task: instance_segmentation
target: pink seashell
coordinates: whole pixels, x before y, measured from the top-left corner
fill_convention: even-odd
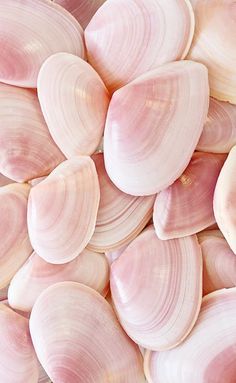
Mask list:
[[[5,186],[14,182],[13,180],[12,180],[0,173],[0,187]]]
[[[16,274],[12,280],[9,288],[8,295],[9,302],[12,308],[27,311],[31,311],[34,304],[39,295],[48,287],[58,282],[70,281],[82,283],[96,290],[100,293],[105,296],[109,288],[109,266],[105,256],[85,249],[80,255],[71,262],[61,265],[55,265],[47,263],[34,252],[28,260]]]
[[[236,288],[230,289],[223,289],[208,295],[203,299],[200,315],[194,328],[191,333],[182,344],[172,350],[164,352],[155,352],[147,351],[145,355],[145,372],[149,383],[219,383],[223,382],[232,383],[235,381],[236,371],[236,323],[235,319],[236,313]]]
[[[224,238],[224,237],[220,230],[216,229],[210,230],[207,229],[207,230],[202,231],[198,233],[197,234],[198,240],[201,245],[202,241],[204,241],[206,237],[211,237]]]
[[[204,128],[196,149],[200,151],[216,153],[228,153],[231,149],[236,143],[236,106],[229,103],[216,100],[211,97],[207,120],[204,126]]]
[[[4,304],[0,303],[0,346],[1,358],[0,381],[6,383],[38,383],[38,364],[31,340],[28,325],[28,319],[27,319],[16,313]]]
[[[51,383],[51,380],[50,379],[41,365],[39,365],[39,376],[38,383]]]
[[[164,350],[172,348],[183,341],[192,329],[199,313],[202,295],[202,261],[201,250],[198,244],[196,236],[192,236],[166,241],[162,241],[158,239],[152,226],[151,226],[132,242],[122,254],[111,266],[111,277],[110,284],[112,297],[120,322],[127,333],[135,342],[145,348],[155,350]]]
[[[144,228],[152,216],[155,196],[141,197],[135,197],[124,193],[118,189],[110,180],[105,170],[103,154],[100,153],[93,156],[98,175],[101,195],[97,218],[95,230],[93,235],[88,245],[88,248],[100,252],[117,249],[127,244],[137,236]]]
[[[109,95],[102,80],[90,65],[78,57],[64,53],[59,53],[50,57],[45,61],[40,70],[38,80],[38,94],[42,110],[50,132],[55,142],[60,148],[68,159],[76,155],[89,155],[94,153],[100,142],[103,134],[109,101]]]
[[[100,294],[88,287],[74,282],[65,282],[53,285],[43,292],[34,305],[30,319],[30,329],[33,343],[39,359],[46,372],[53,382],[84,383],[104,383],[109,381],[116,383],[145,383],[142,368],[142,358],[137,346],[128,338],[121,328],[113,311],[110,306]]]
[[[112,251],[107,251],[105,254],[110,265],[118,258],[120,257],[120,256],[124,251],[127,247],[129,245],[125,245],[120,248]]]
[[[13,183],[0,188],[0,209],[1,213],[0,226],[1,239],[0,246],[0,289],[1,289],[7,286],[14,275],[30,255],[32,251],[32,248],[29,240],[27,228],[27,206],[28,196],[30,188],[29,185]]]
[[[18,182],[23,182],[38,177],[47,175],[52,170],[61,162],[66,158],[63,155],[52,139],[49,132],[41,111],[37,96],[34,91],[20,88],[0,83],[0,119],[1,123],[0,136],[0,171],[6,176]]]
[[[0,289],[0,301],[3,301],[7,299],[8,295],[8,290],[9,286],[7,286]]]
[[[212,154],[195,152],[190,163],[180,178],[173,184],[158,194],[156,198],[153,217],[155,229],[158,237],[163,240],[177,238],[197,233],[215,222],[213,210],[213,198],[215,186],[220,172],[226,158],[225,154]]]
[[[82,252],[90,240],[95,228],[96,219],[100,196],[99,184],[95,166],[90,157],[80,156],[63,162],[43,181],[32,188],[29,199],[28,210],[28,227],[30,239],[33,247],[37,254],[47,262],[55,264],[61,264],[72,261]]]
[[[190,47],[194,31],[194,17],[191,5],[188,0],[115,0],[110,0],[105,2],[95,15],[85,30],[85,39],[89,61],[101,76],[109,90],[113,92],[146,72],[156,68],[162,64],[182,59],[186,56]]]
[[[153,71],[147,73],[118,91],[114,93],[109,107],[104,136],[104,154],[106,170],[113,183],[124,192],[134,195],[149,195],[154,194],[164,189],[174,182],[182,173],[188,164],[197,144],[207,115],[209,98],[208,93],[208,84],[206,68],[200,64],[188,61],[181,61],[165,65]]]
[[[0,47],[1,51],[0,64],[0,81],[13,85],[32,88],[36,88],[37,78],[39,70],[45,59],[54,53],[63,51],[77,55],[83,58],[85,57],[85,52],[83,40],[83,32],[81,27],[77,21],[66,11],[61,7],[49,1],[43,0],[0,0]]]

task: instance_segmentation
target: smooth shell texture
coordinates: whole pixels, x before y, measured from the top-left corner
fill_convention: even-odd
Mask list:
[[[61,162],[65,159],[65,158],[51,137],[41,111],[37,96],[34,91],[16,87],[0,83],[0,170],[3,174],[16,181],[23,182],[38,177],[46,175],[51,171]]]
[[[236,58],[235,42],[236,26],[236,13],[235,0],[196,0],[194,3],[194,9],[196,24],[193,42],[189,53],[188,58],[202,63],[206,65],[209,71],[209,78],[211,94],[214,98],[224,101],[228,101],[234,104],[236,103],[236,68],[235,64]]]
[[[100,142],[103,134],[109,101],[109,96],[108,92],[99,76],[91,66],[83,60],[73,55],[65,53],[57,53],[46,60],[40,70],[38,80],[38,94],[42,110],[50,132],[55,142],[60,148],[68,159],[76,155],[89,155],[94,153]]]
[[[236,170],[236,145],[231,150],[225,162],[218,179],[215,190],[214,197],[214,212],[217,223],[220,229],[228,243],[234,253],[236,253],[236,207],[235,203],[236,199],[236,176],[235,178]]]
[[[112,92],[125,85],[139,76],[150,70],[154,69],[165,63],[181,59],[185,57],[190,47],[194,30],[194,17],[191,6],[188,0],[115,0],[109,0],[98,10],[85,31],[85,39],[89,61],[101,76],[110,91]]]
[[[104,2],[106,0],[52,0],[56,3],[62,6],[63,7],[73,15],[78,21],[83,28],[87,28],[86,27],[98,9]]]
[[[231,149],[236,143],[236,106],[229,103],[220,101],[210,98],[209,110],[207,119],[203,129],[203,131],[197,146],[196,150],[205,152],[218,153],[228,153]]]
[[[52,285],[40,295],[33,308],[30,320],[30,329],[33,343],[40,361],[53,382],[88,383],[102,383],[106,382],[119,383],[144,383],[142,368],[142,358],[137,346],[128,338],[121,328],[111,307],[98,293],[86,286],[71,282],[65,282]]]
[[[208,236],[202,238],[200,243],[202,251],[203,259],[203,291],[204,295],[223,288],[228,288],[236,286],[236,256],[229,247],[225,239],[223,238],[218,238],[209,234]]]
[[[49,378],[44,370],[40,364],[39,367],[39,376],[38,383],[51,383],[51,382],[50,378]]]
[[[220,383],[224,382],[231,383],[235,383],[236,369],[236,323],[235,319],[236,313],[236,288],[220,290],[206,296],[203,300],[200,314],[197,322],[189,337],[180,345],[174,349],[166,352],[147,352],[145,358],[145,365],[146,375],[149,383]]]
[[[83,58],[85,57],[82,28],[76,20],[65,10],[61,7],[49,1],[43,0],[0,0],[0,48],[1,52],[0,63],[0,81],[10,84],[25,87],[36,88],[38,72],[45,59],[54,53],[63,51],[77,55]]]
[[[100,153],[93,156],[98,175],[101,195],[97,218],[95,231],[88,245],[89,248],[101,252],[113,249],[117,249],[124,245],[128,244],[132,240],[139,234],[149,221],[152,215],[155,196],[141,197],[135,197],[124,193],[118,189],[110,180],[105,170],[103,154]]]
[[[7,286],[14,275],[30,255],[32,252],[32,248],[29,240],[27,228],[27,207],[28,195],[30,190],[30,186],[25,184],[15,184],[10,184],[0,188],[0,234],[1,238],[0,245],[0,289],[1,289]]]
[[[3,301],[7,299],[8,295],[8,290],[9,286],[7,286],[5,287],[0,289],[0,301]]]
[[[47,263],[34,252],[23,266],[15,275],[11,282],[8,293],[8,297],[9,303],[14,309],[18,309],[26,311],[31,311],[36,300],[43,290],[52,285],[58,282],[70,281],[75,282],[79,282],[88,286],[96,290],[103,295],[106,295],[109,287],[109,267],[108,262],[105,256],[85,249],[80,255],[71,262],[61,265],[55,265]]]
[[[182,173],[188,164],[199,140],[208,111],[209,95],[207,71],[203,65],[189,61],[181,61],[165,65],[142,76],[114,93],[108,111],[104,139],[104,154],[106,170],[113,183],[124,192],[134,195],[149,195],[154,194],[164,189],[174,182]]]
[[[27,319],[16,313],[4,304],[0,303],[0,350],[1,356],[0,381],[6,383],[38,383],[38,362],[33,347],[30,336],[28,324],[28,319]]]
[[[14,182],[13,180],[12,180],[0,173],[0,187],[7,185]]]
[[[107,251],[105,254],[110,265],[120,256],[127,247],[127,245],[125,245],[120,248],[112,251]]]
[[[220,172],[226,158],[225,154],[213,154],[196,152],[194,153],[189,165],[184,172],[181,177],[177,180],[168,188],[159,193],[156,198],[153,217],[155,229],[159,238],[163,240],[182,237],[188,235],[194,234],[206,228],[215,222],[213,210],[213,198],[215,186]]]
[[[200,247],[195,236],[166,241],[162,241],[158,239],[152,226],[150,226],[126,248],[119,258],[112,263],[110,284],[113,301],[121,323],[128,335],[137,343],[145,348],[155,350],[163,350],[171,348],[180,343],[188,335],[196,320],[200,309],[202,294],[202,259]]]
[[[32,188],[29,199],[28,210],[28,226],[31,243],[36,253],[46,261],[55,264],[61,264],[71,261],[76,258],[87,245],[94,231],[99,203],[100,195],[99,184],[95,166],[90,157],[80,156],[63,162],[43,181]]]

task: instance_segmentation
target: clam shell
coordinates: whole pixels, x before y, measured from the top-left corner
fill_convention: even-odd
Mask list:
[[[182,173],[188,164],[194,151],[201,134],[205,120],[207,116],[209,99],[207,71],[205,67],[200,64],[189,61],[181,61],[165,65],[142,76],[114,93],[108,111],[104,137],[104,155],[106,170],[113,183],[124,192],[133,195],[149,195],[157,193],[172,184]]]
[[[235,319],[236,313],[236,288],[230,289],[223,289],[208,295],[203,299],[201,310],[197,323],[188,338],[180,345],[172,350],[164,352],[147,352],[145,356],[145,371],[149,383],[206,383],[210,382],[218,383],[225,382],[230,383],[235,381],[236,371],[236,323]]]
[[[195,152],[189,165],[179,179],[166,189],[159,193],[156,198],[153,217],[155,229],[158,237],[163,240],[177,238],[196,233],[206,228],[214,223],[215,219],[213,211],[213,198],[215,186],[220,172],[226,158],[225,154],[214,154]]]
[[[105,170],[103,154],[100,153],[93,156],[98,175],[101,195],[97,218],[95,230],[93,235],[88,245],[89,248],[100,252],[117,249],[125,245],[126,245],[138,235],[146,225],[152,216],[155,196],[141,197],[132,196],[122,192],[111,182]]]
[[[32,248],[29,240],[27,228],[27,203],[30,186],[25,184],[21,184],[13,183],[0,188],[0,231],[1,235],[0,250],[0,289],[1,289],[7,286],[14,275],[30,255],[32,252]]]
[[[0,187],[5,186],[14,182],[13,180],[12,180],[0,173]]]
[[[182,59],[186,56],[190,47],[194,30],[194,17],[191,5],[188,0],[115,0],[109,0],[104,3],[102,7],[98,10],[85,30],[85,39],[89,61],[101,76],[111,93],[148,71],[156,68],[162,64]]]
[[[30,329],[33,343],[39,359],[46,372],[53,382],[88,383],[94,382],[99,383],[109,382],[116,383],[145,383],[142,368],[142,358],[137,346],[128,338],[121,328],[111,307],[101,295],[87,286],[72,282],[65,282],[53,285],[43,292],[34,305],[30,319]]]
[[[88,286],[96,290],[100,293],[105,296],[109,288],[109,267],[108,262],[105,256],[85,249],[80,255],[71,262],[61,265],[55,265],[47,263],[34,252],[28,260],[16,274],[13,278],[9,287],[8,296],[9,303],[12,308],[27,311],[31,311],[34,304],[39,295],[48,287],[58,282],[70,281],[75,282],[79,282]]]
[[[192,329],[199,313],[202,295],[202,259],[200,247],[195,236],[191,236],[172,240],[162,241],[157,238],[154,228],[150,226],[130,244],[117,260],[112,263],[110,285],[113,300],[120,322],[127,333],[134,341],[146,349],[157,350],[166,350],[174,347],[183,341]]]
[[[72,261],[83,251],[91,238],[95,228],[97,214],[100,196],[99,184],[95,166],[90,157],[83,156],[79,156],[63,162],[43,181],[32,188],[29,198],[28,211],[28,227],[30,239],[33,247],[37,254],[47,262],[55,264],[61,264]]]
[[[1,52],[0,63],[0,81],[13,85],[32,88],[36,88],[38,72],[45,59],[54,53],[59,52],[66,52],[74,54],[84,58],[85,54],[83,39],[83,30],[77,21],[65,10],[61,7],[46,0],[0,0],[0,48]]]
[[[68,159],[76,155],[89,155],[94,153],[100,142],[103,134],[109,101],[109,94],[102,80],[91,66],[79,57],[65,53],[57,53],[46,60],[40,70],[38,80],[38,95],[42,110],[50,132],[54,140]]]
[[[47,175],[61,162],[65,159],[62,153],[56,145],[51,137],[41,111],[37,96],[34,91],[16,87],[0,83],[0,171],[6,176],[18,182],[23,182],[38,177]]]

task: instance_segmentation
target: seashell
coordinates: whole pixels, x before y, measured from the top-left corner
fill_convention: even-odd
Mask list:
[[[194,16],[191,5],[188,0],[148,0],[108,0],[98,10],[85,30],[85,41],[88,53],[88,60],[101,76],[109,90],[112,92],[122,87],[146,72],[154,69],[163,64],[185,58],[191,45],[194,31]]]
[[[215,186],[220,172],[226,158],[225,154],[213,154],[196,152],[194,153],[189,165],[179,179],[166,189],[159,193],[156,198],[153,217],[155,229],[158,237],[163,240],[177,238],[196,233],[206,228],[215,222],[213,210],[213,198]]]
[[[30,315],[30,313],[21,311],[22,310],[14,309],[14,312],[28,319],[29,319]],[[4,304],[5,305],[9,308],[12,309],[12,308],[9,303],[8,299],[7,298],[3,300],[0,303],[0,304]]]
[[[16,313],[4,304],[0,303],[0,346],[1,358],[0,381],[6,383],[38,383],[38,364],[31,340],[29,330],[29,323],[27,319]]]
[[[98,9],[104,2],[106,0],[54,0],[54,2],[62,6],[76,18],[82,27],[84,30]]]
[[[94,153],[100,142],[103,134],[106,116],[110,98],[107,90],[101,79],[95,71],[89,64],[78,57],[67,53],[57,53],[46,60],[40,70],[38,80],[38,94],[42,110],[50,132],[54,140],[68,159],[76,155],[89,155]]]
[[[235,62],[236,58],[235,41],[236,28],[235,17],[235,0],[194,0],[194,9],[196,24],[194,37],[191,48],[188,55],[189,59],[200,62],[207,66],[209,73],[209,79],[211,96],[222,101],[228,101],[234,104],[236,103],[236,69]]]
[[[72,261],[82,252],[90,240],[95,228],[97,214],[100,196],[99,184],[95,166],[90,157],[80,156],[63,162],[43,181],[32,188],[29,196],[28,213],[28,227],[30,239],[33,247],[37,254],[47,262],[55,264],[61,264]]]
[[[13,180],[12,180],[0,173],[0,187],[5,186],[14,182]]]
[[[210,103],[208,115],[204,128],[196,149],[197,150],[205,152],[218,153],[228,153],[235,144],[236,146],[236,106],[229,103],[220,101],[210,98]]]
[[[0,81],[9,84],[23,87],[36,88],[38,72],[45,59],[51,55],[58,52],[67,52],[85,58],[85,51],[83,39],[83,30],[77,21],[65,10],[61,7],[49,1],[43,0],[1,0],[0,5],[0,47],[1,51],[0,64]]]
[[[235,211],[236,213],[235,197],[236,179],[235,181],[236,163],[236,145],[231,150],[223,166],[217,181],[214,196],[214,200],[213,205],[215,217],[217,223],[220,229],[228,243],[234,253],[236,253],[236,232]]]
[[[41,365],[39,363],[39,376],[38,383],[51,383],[51,380],[50,379]]]
[[[200,247],[195,236],[191,236],[172,240],[162,241],[157,238],[154,228],[150,226],[139,236],[133,241],[116,261],[111,264],[111,272],[110,285],[113,301],[121,324],[131,339],[145,348],[155,350],[166,350],[174,347],[183,341],[192,329],[199,313],[202,295],[202,259]]]
[[[120,256],[124,251],[127,247],[129,245],[125,245],[123,246],[118,249],[111,251],[109,251],[105,252],[106,257],[110,265],[118,258],[120,257]]]
[[[96,290],[104,296],[107,294],[109,287],[109,267],[108,262],[105,256],[85,249],[80,255],[71,262],[61,265],[55,265],[47,263],[34,252],[28,260],[16,274],[13,278],[9,287],[8,298],[10,304],[13,309],[17,309],[25,311],[31,311],[34,304],[39,295],[48,287],[58,282],[70,281],[82,283]]]
[[[30,186],[26,184],[21,184],[13,183],[0,188],[0,231],[1,235],[0,250],[0,289],[6,288],[14,275],[30,255],[32,252],[32,248],[29,240],[27,228],[27,203]]]
[[[208,94],[208,82],[206,68],[200,64],[188,61],[181,61],[165,65],[153,71],[147,73],[113,94],[108,111],[104,137],[104,155],[106,170],[113,183],[124,192],[134,195],[149,195],[157,193],[172,184],[182,173],[187,166],[198,142],[207,115],[209,99]]]
[[[43,292],[34,305],[30,319],[30,330],[34,346],[39,359],[46,372],[53,382],[88,383],[94,382],[99,383],[109,382],[120,383],[145,383],[142,368],[142,358],[137,346],[128,338],[121,328],[111,307],[101,295],[87,286],[73,282],[65,282],[53,285]]]
[[[49,132],[41,111],[37,96],[34,91],[16,87],[0,83],[0,171],[6,176],[18,182],[23,182],[38,177],[47,175],[61,162],[66,158],[63,155],[52,139]],[[0,1],[0,9],[2,3]]]
[[[8,295],[8,290],[9,286],[7,286],[0,289],[0,301],[3,301],[7,299]]]
[[[203,258],[203,291],[204,295],[205,295],[220,289],[225,288],[236,287],[236,256],[229,247],[225,239],[218,237],[209,235],[201,238],[201,246]]]
[[[211,237],[224,238],[224,237],[220,230],[216,229],[217,230],[204,230],[198,233],[197,234],[198,240],[201,245],[202,241],[204,241],[206,237]]]
[[[110,180],[105,170],[103,154],[100,153],[93,156],[93,157],[98,175],[101,195],[97,218],[95,230],[93,235],[88,245],[88,248],[100,252],[117,249],[126,245],[140,233],[149,221],[152,215],[155,196],[141,197],[137,197],[126,194],[119,190]]]
[[[236,288],[220,290],[206,296],[203,300],[200,314],[196,324],[191,333],[184,342],[174,349],[164,352],[155,352],[147,351],[145,355],[145,370],[148,383],[214,383],[226,382],[230,383],[235,381],[236,371],[236,323],[235,319],[236,313]]]

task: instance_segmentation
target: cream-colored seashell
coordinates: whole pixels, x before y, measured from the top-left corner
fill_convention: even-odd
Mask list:
[[[7,299],[8,295],[8,290],[9,286],[7,286],[0,289],[0,301],[3,301]]]
[[[73,15],[78,21],[83,28],[87,28],[86,27],[98,9],[105,1],[106,0],[52,0],[56,3],[62,6],[63,7]]]
[[[16,274],[11,281],[8,293],[8,297],[9,303],[13,309],[17,309],[25,311],[31,311],[34,304],[39,295],[48,287],[58,282],[70,281],[84,284],[96,290],[104,296],[107,294],[109,287],[109,265],[105,256],[85,249],[80,255],[71,262],[61,265],[55,265],[47,263],[34,252],[28,260]]]
[[[152,215],[155,200],[155,196],[141,197],[132,196],[122,192],[111,182],[105,170],[103,154],[100,153],[93,156],[98,175],[101,195],[97,218],[95,230],[93,235],[88,245],[88,248],[100,252],[117,249],[131,242],[143,229],[149,221]]]
[[[16,87],[0,83],[0,170],[4,175],[18,182],[23,182],[38,177],[47,175],[61,162],[65,159],[65,158],[51,137],[41,111],[37,96],[34,91]]]
[[[135,342],[145,348],[155,350],[164,350],[172,348],[183,341],[193,327],[199,313],[202,296],[202,255],[196,236],[192,236],[166,241],[162,241],[157,238],[154,228],[150,226],[128,246],[119,258],[112,263],[110,284],[112,297],[120,322],[127,333]]]
[[[228,243],[234,253],[236,253],[236,223],[235,219],[236,209],[236,180],[235,176],[236,172],[236,145],[231,150],[225,163],[222,169],[217,182],[214,195],[214,212],[216,221],[220,229]]]
[[[1,52],[0,61],[0,81],[13,85],[32,88],[36,88],[38,72],[45,59],[56,52],[66,52],[75,54],[83,58],[85,57],[85,51],[83,39],[83,30],[77,21],[65,10],[61,7],[46,0],[0,0],[0,48]]]
[[[39,376],[38,383],[52,383],[51,380],[46,373],[42,366],[39,363]]]
[[[204,230],[198,233],[197,234],[198,240],[201,245],[202,241],[204,241],[206,237],[211,237],[224,238],[224,237],[220,230],[216,229],[210,230],[206,229],[208,230]]]
[[[85,39],[89,61],[101,76],[111,93],[148,71],[156,68],[162,64],[182,59],[186,56],[190,47],[192,41],[194,30],[194,17],[191,5],[188,0],[110,0],[105,2],[95,15],[85,30]]]
[[[97,213],[99,204],[100,194],[98,178],[94,163],[90,157],[83,156],[79,156],[63,162],[43,181],[32,188],[30,194],[28,208],[28,227],[30,239],[33,247],[37,254],[46,261],[55,264],[62,264],[73,260],[83,251],[91,238],[95,228]]]
[[[76,155],[90,155],[94,153],[100,142],[104,131],[105,121],[110,98],[107,90],[101,79],[95,71],[87,62],[76,56],[65,53],[57,53],[46,60],[40,70],[38,78],[38,95],[42,110],[50,132],[54,140],[68,159]]]
[[[30,319],[30,329],[33,343],[39,359],[42,365],[53,382],[86,383],[103,383],[107,382],[118,383],[143,383],[144,379],[142,367],[142,358],[137,346],[128,338],[121,328],[112,309],[103,297],[94,290],[84,285],[72,282],[65,282],[53,285],[43,292],[34,305]]]
[[[207,66],[209,73],[209,79],[211,92],[211,96],[219,100],[226,101],[236,104],[236,68],[235,64],[236,58],[235,42],[236,26],[236,18],[235,13],[236,5],[235,0],[194,0],[194,9],[196,24],[194,37],[191,48],[188,55],[188,58],[202,63]]]
[[[235,319],[236,313],[236,288],[230,289],[223,289],[208,295],[203,299],[201,310],[198,320],[193,330],[183,343],[174,349],[166,352],[155,352],[147,351],[145,357],[145,370],[147,379],[149,383],[225,383],[234,383],[236,374],[236,323]]]
[[[0,245],[0,289],[1,289],[7,286],[14,275],[30,255],[32,252],[32,248],[29,240],[27,228],[27,203],[30,186],[26,184],[21,184],[13,183],[0,188],[0,234],[1,238]]]
[[[216,100],[211,97],[208,115],[206,122],[204,126],[203,131],[197,146],[196,150],[207,152],[216,153],[228,153],[231,149],[236,143],[236,106],[229,103]]]
[[[38,363],[31,340],[29,330],[28,320],[15,312],[2,303],[0,303],[0,349],[1,357],[0,380],[3,383],[38,383],[38,378],[39,374],[38,367]]]
[[[104,156],[107,173],[115,185],[124,192],[134,195],[149,195],[157,193],[172,184],[182,173],[187,166],[194,151],[202,131],[207,114],[209,101],[207,69],[200,64],[189,61],[181,61],[165,65],[145,74],[126,86],[114,93],[108,111],[104,139]]]
[[[213,154],[198,152],[194,153],[189,165],[179,179],[166,189],[159,193],[156,198],[154,209],[153,217],[155,229],[158,237],[163,240],[177,238],[194,234],[206,228],[215,222],[213,210],[213,198],[215,186],[220,172],[226,158],[225,154]]]

